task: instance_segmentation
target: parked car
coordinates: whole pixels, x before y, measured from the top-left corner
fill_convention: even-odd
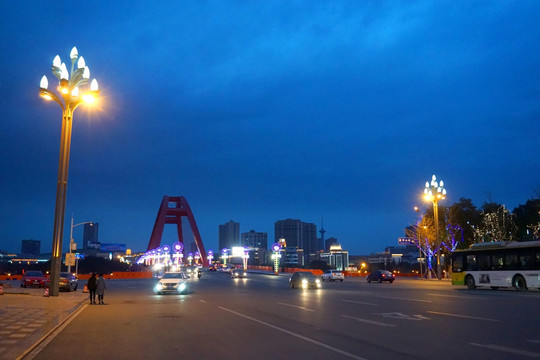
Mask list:
[[[76,276],[71,273],[67,272],[60,272],[59,290],[74,291],[76,291],[78,287],[78,280]]]
[[[395,278],[394,274],[389,271],[385,270],[377,270],[367,275],[367,282],[370,283],[373,281],[378,281],[376,282],[382,283],[383,281],[387,281],[391,283],[395,280]]]
[[[157,294],[172,293],[183,293],[187,292],[187,283],[188,275],[183,272],[165,272],[159,280],[154,289]]]
[[[22,276],[21,281],[21,287],[39,287],[39,288],[48,286],[49,282],[48,278],[40,271],[30,270],[25,272]]]
[[[328,281],[334,281],[338,280],[343,281],[344,279],[344,274],[342,271],[336,270],[328,270],[321,275],[321,280],[323,281],[327,280]]]
[[[247,278],[247,273],[244,269],[238,268],[231,271],[231,278]]]
[[[321,287],[321,280],[316,277],[310,272],[294,272],[290,278],[289,281],[291,288],[300,288],[304,289],[313,288],[317,288],[317,289]]]

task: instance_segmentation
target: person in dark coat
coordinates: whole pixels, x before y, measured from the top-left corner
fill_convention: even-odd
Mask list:
[[[93,273],[92,274],[88,281],[87,286],[89,292],[90,300],[90,304],[95,304],[96,302],[96,294],[97,282],[96,275],[97,274]]]
[[[99,305],[100,304],[104,304],[103,300],[104,296],[105,289],[107,289],[106,281],[105,280],[102,273],[100,273],[98,278],[97,279],[97,283],[96,292],[98,296]]]

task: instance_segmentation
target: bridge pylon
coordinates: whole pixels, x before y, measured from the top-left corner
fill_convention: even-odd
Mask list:
[[[192,232],[195,240],[196,245],[200,255],[204,267],[208,266],[207,256],[194,216],[186,199],[182,196],[167,196],[165,195],[162,200],[156,219],[148,246],[147,251],[159,247],[161,243],[164,227],[167,224],[177,225],[178,241],[184,244],[182,225],[182,217],[187,217]]]

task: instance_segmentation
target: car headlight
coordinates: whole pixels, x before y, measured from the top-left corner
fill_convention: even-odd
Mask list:
[[[247,276],[247,273],[244,273],[243,275],[244,277]]]
[[[155,291],[159,291],[162,290],[163,287],[161,283],[158,283],[155,287]]]
[[[184,283],[180,283],[178,286],[178,291],[182,292],[183,291],[186,289],[186,284]]]
[[[320,285],[318,284],[320,284],[320,280],[318,279],[316,279],[316,284]]]

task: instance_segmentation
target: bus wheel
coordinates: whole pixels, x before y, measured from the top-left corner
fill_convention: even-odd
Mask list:
[[[475,289],[476,287],[474,277],[470,275],[468,275],[465,280],[465,284],[467,285],[468,289]]]
[[[512,283],[514,288],[519,291],[526,291],[527,289],[526,282],[524,278],[520,275],[516,275],[514,278]]]

